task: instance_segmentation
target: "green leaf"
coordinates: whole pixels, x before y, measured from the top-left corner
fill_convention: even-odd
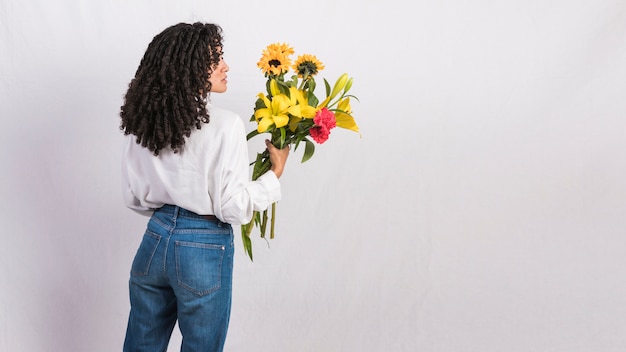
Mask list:
[[[258,212],[254,211],[253,216],[251,220],[248,224],[245,224],[241,225],[242,242],[243,242],[245,253],[249,256],[251,261],[253,261],[252,244],[250,236],[252,230],[254,226],[255,219]]]
[[[252,244],[250,237],[246,236],[243,232],[242,234],[242,239],[245,253],[249,256],[250,260],[253,261]]]
[[[303,163],[309,160],[313,155],[315,150],[315,146],[313,142],[306,138],[302,140],[306,141],[305,142],[305,150],[302,159],[301,163]]]
[[[353,77],[349,78],[344,89],[344,94],[348,92],[352,86],[353,82],[353,78],[351,78]]]
[[[288,84],[283,81],[277,81],[278,87],[280,91],[280,93],[285,94],[287,95],[289,91],[289,84]]]
[[[258,131],[259,130],[254,129],[256,130],[254,130],[249,133],[248,134],[246,138],[248,139],[246,140],[249,140],[254,137],[260,134]]]
[[[361,101],[358,99],[359,98],[355,96],[350,94],[351,95],[344,95],[343,98],[347,98],[348,97],[357,101]]]
[[[265,238],[265,236],[268,218],[267,211],[266,209],[263,213],[261,224],[260,226],[261,238]]]
[[[253,219],[254,223],[258,226],[260,223],[260,212],[256,211],[254,211],[253,214]]]
[[[295,144],[294,151],[297,150],[298,146],[299,146],[300,142],[306,138],[306,135],[303,133],[298,135],[295,141]]]
[[[265,154],[268,152],[264,152],[262,153],[257,153],[257,155],[256,159],[254,163],[254,166],[252,174],[252,181],[256,180],[262,175],[269,170],[271,166],[270,163],[269,159],[269,155]]]
[[[268,94],[267,96],[271,96],[271,90],[270,85],[271,79],[268,79],[266,82],[266,90]]]
[[[319,101],[317,97],[314,94],[310,93],[308,97],[308,103],[310,106],[317,107],[319,103]]]
[[[283,127],[281,127],[280,130],[280,135],[281,133],[280,140],[280,144],[279,148],[281,149],[285,147],[286,133],[286,129]]]
[[[331,92],[331,88],[329,82],[324,78],[325,87],[326,95],[327,96],[329,96]]]
[[[259,109],[260,108],[264,108],[266,107],[265,103],[261,98],[257,98],[257,100],[255,102],[255,110]],[[268,100],[270,97],[271,96],[267,96]]]
[[[308,81],[308,89],[310,92],[312,94],[316,87],[316,82],[312,79]]]

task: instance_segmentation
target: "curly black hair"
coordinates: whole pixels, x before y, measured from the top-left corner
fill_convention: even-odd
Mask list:
[[[167,28],[153,38],[144,55],[124,97],[124,103],[121,107],[121,129],[125,135],[135,135],[137,143],[149,149],[156,155],[164,148],[170,148],[175,152],[181,151],[185,143],[185,137],[189,137],[193,129],[200,129],[203,123],[209,123],[210,117],[206,108],[206,102],[211,86],[209,78],[214,68],[218,65],[223,54],[222,49],[223,39],[221,26],[212,24],[197,23],[192,24],[180,23]]]

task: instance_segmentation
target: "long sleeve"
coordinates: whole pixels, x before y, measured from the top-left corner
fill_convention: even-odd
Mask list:
[[[240,122],[233,125],[232,133],[229,137],[230,142],[224,153],[226,155],[225,159],[232,161],[225,171],[223,183],[224,187],[222,194],[221,207],[222,215],[224,219],[228,219],[230,224],[241,224],[249,222],[252,216],[253,210],[261,211],[267,209],[269,205],[277,201],[281,198],[281,191],[280,184],[275,174],[270,170],[255,181],[249,181],[249,157],[243,124]]]
[[[246,223],[251,219],[253,210],[263,210],[281,198],[281,186],[276,176],[271,170],[255,181],[250,181],[250,164],[243,121],[234,113],[221,109],[211,108],[209,112],[211,117],[209,123],[194,131],[187,139],[183,150],[178,153],[165,149],[156,156],[149,150],[136,143],[134,136],[127,136],[122,161],[122,185],[125,204],[130,208],[144,215],[149,215],[151,211],[165,204],[177,205],[199,214],[213,214],[223,222],[235,225]]]

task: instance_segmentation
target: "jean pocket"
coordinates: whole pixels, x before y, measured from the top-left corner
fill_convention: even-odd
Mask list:
[[[154,256],[161,239],[161,236],[151,231],[147,230],[138,249],[132,264],[131,269],[131,276],[144,276],[148,275],[149,269]]]
[[[225,249],[224,245],[192,242],[175,241],[176,268],[177,280],[179,285],[189,291],[198,295],[202,296],[218,290],[221,285],[221,275]]]

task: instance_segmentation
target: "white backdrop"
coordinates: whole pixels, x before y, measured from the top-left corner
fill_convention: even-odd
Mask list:
[[[128,311],[127,282],[130,264],[147,220],[122,205],[119,171],[121,137],[118,112],[126,88],[150,39],[164,28],[178,22],[202,21],[219,23],[225,29],[226,59],[231,67],[228,93],[213,97],[214,103],[239,113],[247,122],[257,92],[263,90],[264,80],[256,65],[263,48],[271,42],[288,42],[299,53],[313,53],[328,66],[321,76],[333,79],[345,71],[355,77],[354,92],[361,101],[352,105],[363,135],[336,129],[310,162],[300,165],[298,150],[292,156],[282,180],[284,199],[279,204],[278,235],[269,248],[262,239],[255,239],[255,263],[245,257],[237,228],[234,304],[226,351],[410,351],[431,352],[624,351],[626,347],[626,40],[626,2],[622,0],[437,0],[321,0],[313,2],[209,1],[52,1],[0,0],[0,182],[2,242],[0,246],[0,351],[121,351]],[[175,331],[170,351],[179,350],[180,335]],[[252,142],[251,154],[260,149]]]

